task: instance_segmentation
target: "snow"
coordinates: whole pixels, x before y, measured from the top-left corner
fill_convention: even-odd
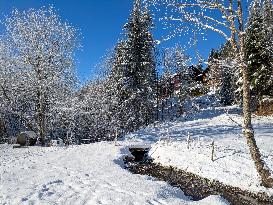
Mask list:
[[[256,171],[247,146],[246,141],[242,134],[242,128],[238,126],[242,123],[242,118],[240,114],[240,110],[236,106],[225,108],[217,107],[207,107],[180,119],[180,120],[167,122],[141,130],[130,135],[129,138],[137,138],[148,139],[152,142],[152,147],[149,154],[155,163],[160,163],[165,166],[172,166],[201,176],[213,180],[217,180],[226,184],[256,193],[260,192],[264,192],[273,197],[273,189],[267,189],[260,185],[260,181]],[[273,116],[267,117],[263,117],[253,116],[253,125],[258,146],[268,167],[273,171]],[[215,144],[215,152],[214,161],[211,161],[212,149],[212,144],[213,140]],[[190,137],[189,149],[188,150],[187,143],[188,134]],[[230,114],[226,114],[226,108]]]
[[[132,142],[119,142],[120,146],[115,146],[113,142],[104,142],[87,145],[64,147],[52,147],[48,148],[40,147],[33,147],[17,149],[13,149],[11,145],[0,145],[0,174],[0,204],[7,205],[12,204],[50,204],[88,204],[92,205],[101,204],[122,205],[131,204],[135,205],[152,204],[166,204],[183,205],[187,204],[198,205],[220,205],[229,204],[224,199],[218,196],[212,196],[197,202],[190,201],[183,193],[180,189],[172,187],[164,182],[158,181],[151,177],[133,174],[123,168],[122,158],[124,154],[127,154],[127,146]]]
[[[25,135],[32,139],[36,139],[37,138],[37,134],[35,132],[31,131],[24,131],[26,132],[21,132],[21,134],[27,134]]]
[[[0,145],[0,203],[5,205],[14,204],[87,204],[93,205],[100,204],[122,205],[131,204],[137,205],[148,204],[192,205],[216,205],[229,204],[226,200],[218,196],[210,196],[200,201],[195,202],[186,197],[180,189],[171,186],[165,182],[159,181],[151,177],[140,175],[135,175],[123,168],[122,158],[128,154],[128,147],[141,146],[151,148],[149,154],[155,163],[160,163],[165,166],[172,166],[201,176],[213,180],[217,180],[226,184],[256,193],[264,192],[273,197],[273,189],[265,188],[260,185],[260,181],[251,158],[240,126],[242,122],[241,109],[235,106],[221,107],[213,95],[199,97],[187,103],[186,109],[191,112],[174,121],[159,122],[125,136],[122,141],[114,142],[103,142],[86,145],[63,147],[33,147],[14,149],[9,145]],[[273,171],[273,135],[272,131],[273,121],[273,116],[267,117],[253,116],[253,124],[258,145],[268,167]],[[215,145],[214,161],[211,160],[212,150],[212,141]]]

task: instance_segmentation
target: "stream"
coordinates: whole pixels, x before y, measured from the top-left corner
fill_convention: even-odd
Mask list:
[[[265,193],[254,194],[247,191],[242,190],[237,187],[232,187],[224,184],[218,181],[212,180],[214,181],[198,176],[198,175],[180,170],[173,167],[165,167],[159,164],[155,164],[152,160],[148,158],[149,149],[140,147],[128,147],[129,150],[132,156],[127,156],[124,158],[125,168],[131,172],[135,174],[139,174],[151,176],[163,181],[167,182],[171,185],[179,188],[183,191],[186,196],[195,201],[203,199],[211,195],[220,195],[230,202],[233,205],[273,205],[273,198],[269,198]]]

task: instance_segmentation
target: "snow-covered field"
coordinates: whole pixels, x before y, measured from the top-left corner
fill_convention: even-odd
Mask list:
[[[239,110],[235,107],[228,108],[230,114],[227,115],[223,108],[218,107],[207,108],[180,120],[172,122],[168,122],[144,129],[130,135],[131,138],[136,138],[149,139],[154,142],[149,153],[156,163],[160,163],[165,166],[173,166],[199,175],[213,180],[214,179],[229,185],[237,187],[254,192],[266,192],[268,195],[273,196],[273,189],[267,189],[261,186],[259,179],[249,153],[245,138],[242,136],[241,129],[235,122],[241,124],[243,118],[238,114]],[[273,171],[273,116],[269,117],[262,117],[254,116],[253,124],[255,131],[257,143],[268,167]],[[214,161],[211,161],[212,149],[212,141],[215,141],[215,152]],[[190,138],[189,148],[188,146],[188,138]],[[155,139],[162,139],[158,141]]]
[[[115,146],[114,143],[103,142],[94,144],[69,147],[69,148],[54,147],[50,148],[34,147],[15,149],[7,145],[0,145],[0,205],[21,204],[33,204],[42,205],[59,204],[80,205],[85,204],[94,205],[98,204],[119,205],[171,204],[216,205],[227,204],[224,199],[218,196],[211,196],[199,202],[192,202],[178,189],[172,187],[165,182],[161,182],[149,177],[138,175],[134,175],[122,168],[122,155],[126,154],[126,142],[120,146]]]
[[[0,145],[0,204],[6,205],[13,204],[68,204],[75,205],[88,204],[92,205],[103,204],[115,205],[176,204],[210,205],[229,204],[219,196],[212,196],[197,202],[192,201],[184,195],[182,191],[167,184],[151,177],[133,174],[123,168],[123,156],[128,154],[128,146],[140,144],[151,146],[149,154],[154,161],[166,166],[174,166],[210,179],[214,179],[226,184],[254,192],[264,192],[273,197],[273,189],[267,189],[261,186],[259,179],[252,161],[244,138],[241,133],[241,127],[237,125],[242,123],[241,111],[236,107],[223,108],[216,104],[209,103],[203,107],[198,105],[196,111],[175,121],[159,123],[125,136],[124,140],[118,142],[119,146],[115,146],[115,142],[104,142],[87,145],[64,147],[53,147],[49,148],[37,147],[14,149],[9,145]],[[265,161],[269,168],[273,171],[273,117],[260,117],[254,116],[253,121],[257,142]],[[215,152],[214,161],[211,161],[212,141],[215,141]],[[229,112],[227,116],[225,109]]]

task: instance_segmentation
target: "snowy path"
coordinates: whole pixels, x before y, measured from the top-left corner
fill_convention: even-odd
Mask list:
[[[198,202],[192,202],[184,196],[180,190],[172,187],[164,182],[157,181],[149,177],[138,175],[134,175],[123,169],[120,165],[122,163],[121,158],[124,147],[120,146],[118,147],[106,142],[87,145],[78,146],[67,148],[50,148],[32,147],[24,149],[13,149],[9,146],[5,145],[0,145],[0,171],[1,175],[0,182],[0,204],[37,204],[41,205],[46,204],[69,204],[73,205],[82,204],[87,204],[94,205],[98,204],[121,205],[125,204],[140,205],[149,204],[153,205],[166,204],[205,204],[209,205],[226,204],[223,199],[217,196],[212,196]]]

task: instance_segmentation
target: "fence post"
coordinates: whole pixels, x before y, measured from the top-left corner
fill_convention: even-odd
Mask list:
[[[215,143],[213,139],[211,146],[212,146],[211,159],[213,161],[214,161],[215,147]]]
[[[190,137],[190,133],[188,131],[187,142],[187,149],[189,149],[190,145],[190,139],[191,141]]]
[[[117,137],[118,135],[117,130],[115,130],[115,146],[117,146]]]

